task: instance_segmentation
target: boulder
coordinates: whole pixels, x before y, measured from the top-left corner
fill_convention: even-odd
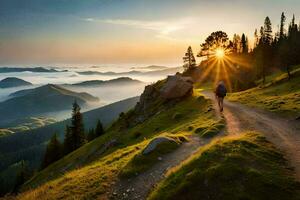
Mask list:
[[[159,144],[166,143],[174,143],[178,144],[177,143],[174,139],[167,137],[158,137],[154,139],[149,142],[149,143],[142,152],[143,156],[144,155],[148,154],[152,152],[156,149]]]
[[[166,82],[162,87],[160,90],[160,93],[163,98],[168,99],[174,99],[183,97],[191,94],[193,90],[193,81],[191,78],[187,77],[183,77],[179,75],[175,75],[173,76],[168,76]]]

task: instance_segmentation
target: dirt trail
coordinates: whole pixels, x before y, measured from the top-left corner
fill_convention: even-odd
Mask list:
[[[159,181],[165,177],[165,173],[171,168],[176,166],[186,159],[198,150],[199,147],[209,143],[210,139],[200,139],[197,135],[192,135],[189,139],[189,141],[182,144],[178,149],[173,152],[166,155],[162,156],[162,160],[149,170],[137,176],[130,179],[118,180],[113,189],[112,193],[109,198],[117,200],[139,200],[146,199],[147,195],[151,190]]]
[[[300,180],[300,126],[299,122],[287,120],[271,113],[252,108],[236,103],[225,101],[224,104],[224,112],[218,116],[224,116],[226,123],[226,132],[230,134],[239,134],[244,131],[250,131],[248,130],[258,131],[264,134],[267,139],[273,143],[284,152],[287,158],[295,169],[297,179]],[[193,154],[200,147],[210,142],[210,140],[199,139],[197,136],[192,136],[189,142],[185,143],[175,151],[162,157],[162,160],[151,169],[131,179],[125,180],[118,180],[115,185],[110,195],[110,199],[127,200],[133,200],[137,199],[141,200],[146,199],[148,194],[151,190],[159,181],[163,179],[167,170],[179,164]],[[217,107],[214,96],[211,92],[204,92],[205,96],[211,99],[215,102],[215,110]],[[220,134],[218,137],[224,136],[224,134]]]
[[[237,134],[240,132],[250,130],[258,131],[264,134],[265,137],[283,151],[287,158],[290,162],[295,171],[297,180],[300,180],[300,124],[298,120],[289,120],[285,118],[280,117],[270,112],[260,110],[236,103],[231,102],[224,100],[224,110],[223,115],[225,119],[227,126],[228,132],[232,134]],[[204,92],[207,97],[215,101],[213,94],[209,92]]]

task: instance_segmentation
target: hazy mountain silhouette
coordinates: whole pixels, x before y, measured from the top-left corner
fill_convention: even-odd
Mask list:
[[[94,86],[92,87],[99,86],[113,86],[121,84],[123,85],[138,84],[143,84],[143,82],[138,80],[133,79],[128,77],[122,77],[118,78],[105,81],[101,80],[91,80],[78,83],[72,84],[72,86],[81,86],[85,87]]]
[[[94,102],[99,101],[99,99],[85,92],[81,93],[74,92],[66,89],[60,86],[49,84],[37,88],[18,91],[10,95],[12,98],[0,103],[0,113],[5,113],[5,115],[0,115],[0,125],[4,126],[7,122],[8,123],[13,120],[20,118],[32,116],[37,116],[46,113],[67,110],[71,109],[72,103],[76,100],[79,105],[84,106],[89,102]]]
[[[7,78],[6,78],[0,81],[0,88],[8,88],[12,87],[25,86],[32,85],[32,83],[26,81],[15,77],[9,77]]]
[[[173,74],[177,72],[181,72],[183,70],[182,67],[174,67],[176,68],[171,68],[159,70],[151,71],[147,72],[137,71],[135,70],[127,72],[105,72],[91,71],[87,71],[77,72],[78,74],[85,75],[98,75],[115,76],[122,76],[139,75],[147,76],[151,75],[164,76]]]
[[[4,73],[19,72],[23,72],[27,71],[32,72],[65,72],[68,70],[63,70],[61,71],[53,69],[48,69],[41,67],[24,68],[14,67],[0,67],[0,73]]]

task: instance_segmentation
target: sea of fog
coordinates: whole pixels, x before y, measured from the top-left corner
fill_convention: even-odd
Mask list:
[[[61,70],[69,70],[66,72],[58,72],[44,73],[28,72],[6,73],[0,73],[0,80],[9,77],[15,77],[20,78],[33,84],[32,86],[21,87],[17,87],[5,89],[0,89],[0,102],[8,99],[10,94],[20,90],[33,88],[41,86],[47,84],[71,84],[89,80],[109,80],[121,77],[118,75],[81,75],[76,72],[88,71],[109,72],[126,72],[134,70],[139,71],[150,71],[147,69],[136,67],[105,67],[93,66],[91,67],[60,67],[54,69]],[[87,92],[94,96],[96,96],[100,98],[101,105],[107,104],[131,97],[140,95],[143,90],[145,85],[157,81],[166,77],[162,75],[153,76],[137,75],[125,75],[128,77],[139,80],[146,83],[135,86],[125,86],[96,88],[76,88],[76,92]]]

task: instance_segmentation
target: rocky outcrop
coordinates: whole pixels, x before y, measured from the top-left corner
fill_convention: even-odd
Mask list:
[[[159,144],[168,143],[175,143],[173,144],[177,145],[177,143],[174,139],[167,137],[158,137],[150,141],[148,145],[146,147],[142,152],[143,156],[144,155],[148,154],[152,152],[157,148]]]
[[[167,79],[159,81],[153,84],[146,86],[144,91],[140,97],[140,100],[135,107],[132,113],[134,114],[132,117],[128,116],[126,120],[128,123],[127,127],[131,127],[135,125],[144,121],[150,117],[154,115],[172,107],[179,101],[183,98],[192,95],[193,89],[193,80],[188,77],[183,77],[181,74],[177,74],[173,76],[168,76]]]
[[[168,76],[168,77],[165,84],[164,84],[160,90],[160,92],[161,96],[165,99],[174,99],[183,97],[191,94],[193,90],[193,81],[191,78],[187,77],[183,77],[179,75],[174,75],[176,76]]]

